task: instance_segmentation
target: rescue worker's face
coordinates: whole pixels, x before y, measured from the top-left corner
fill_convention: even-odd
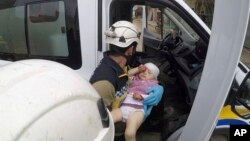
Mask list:
[[[134,46],[130,47],[125,53],[125,54],[127,61],[126,65],[131,65],[131,64],[133,60],[134,55],[136,51],[136,47]]]
[[[136,48],[135,46],[130,46],[132,47],[129,47],[125,53],[126,56],[133,56],[135,54]]]
[[[140,73],[138,74],[140,75],[138,75],[141,80],[154,80],[155,79],[153,74],[147,67],[146,70]]]

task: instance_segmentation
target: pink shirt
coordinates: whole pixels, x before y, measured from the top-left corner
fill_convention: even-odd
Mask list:
[[[137,75],[132,79],[132,83],[129,85],[128,90],[129,93],[134,92],[140,92],[144,94],[145,94],[147,89],[151,86],[159,84],[158,83],[158,81],[156,80],[140,80],[138,76]]]
[[[138,76],[136,75],[132,80],[132,81],[128,88],[128,94],[125,100],[123,101],[122,106],[128,106],[133,107],[139,109],[143,109],[143,101],[141,101],[133,99],[133,95],[135,92],[139,92],[143,98],[147,97],[149,95],[146,92],[147,89],[152,86],[157,85],[158,85],[158,81],[156,80],[140,80]]]

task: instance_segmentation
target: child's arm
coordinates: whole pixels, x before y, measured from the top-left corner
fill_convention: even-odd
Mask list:
[[[142,96],[143,95],[138,92],[135,92],[133,95],[133,99],[140,101],[144,99],[144,97]]]
[[[141,94],[140,92],[134,92],[133,97],[135,100],[140,100],[138,101],[145,100],[143,99],[149,96],[145,94]]]

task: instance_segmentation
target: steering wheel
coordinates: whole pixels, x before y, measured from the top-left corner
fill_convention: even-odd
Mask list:
[[[173,32],[172,34],[171,32],[167,34],[163,39],[159,45],[159,47],[158,47],[160,50],[169,51],[173,50],[180,45],[183,41],[183,40],[182,38],[178,36],[174,37],[173,34]]]
[[[181,46],[179,45],[183,43],[183,39],[179,36],[177,35],[175,38],[175,47]]]
[[[173,36],[171,32],[169,33],[164,37],[160,43],[158,48],[161,50],[165,50],[168,51],[169,50],[168,43],[171,38],[173,38]]]

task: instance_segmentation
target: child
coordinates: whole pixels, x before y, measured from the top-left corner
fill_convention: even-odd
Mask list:
[[[140,66],[129,70],[128,72],[129,80],[128,94],[124,101],[121,103],[121,107],[112,110],[111,114],[113,118],[114,122],[123,121],[127,122],[126,123],[125,137],[126,141],[135,141],[136,139],[136,132],[142,123],[144,119],[144,110],[143,99],[147,97],[148,95],[145,91],[150,87],[158,84],[157,78],[159,74],[159,70],[157,66],[152,63],[147,63],[145,64]]]

